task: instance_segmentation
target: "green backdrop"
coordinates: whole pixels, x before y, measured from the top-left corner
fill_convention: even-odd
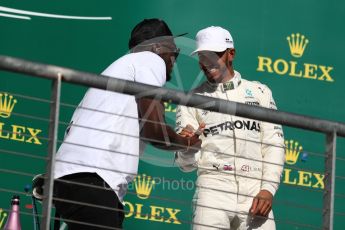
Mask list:
[[[337,121],[344,122],[345,110],[342,96],[345,84],[343,58],[345,51],[345,33],[342,25],[345,20],[345,2],[340,0],[319,1],[315,0],[291,1],[263,0],[259,1],[245,0],[240,1],[228,0],[209,1],[203,0],[172,0],[168,1],[150,0],[116,1],[112,0],[90,1],[75,0],[45,1],[41,0],[19,1],[2,0],[0,4],[0,54],[92,72],[99,73],[113,61],[127,52],[129,34],[134,25],[144,18],[158,17],[165,20],[175,34],[186,32],[190,34],[176,40],[182,51],[174,70],[174,78],[165,87],[181,90],[188,90],[199,84],[203,79],[196,59],[188,55],[194,48],[194,37],[197,31],[207,26],[216,25],[229,29],[234,39],[237,53],[235,67],[246,79],[260,81],[270,87],[280,110]],[[33,229],[31,213],[32,209],[30,197],[25,195],[24,188],[31,183],[32,176],[45,170],[45,157],[47,153],[50,81],[6,72],[0,72],[0,103],[14,106],[12,111],[6,108],[0,114],[0,228],[4,225],[8,212],[10,199],[15,192],[21,195],[21,218],[23,229]],[[281,186],[275,198],[274,211],[278,229],[320,229],[322,225],[322,200],[323,190],[325,138],[323,134],[284,127],[288,155]],[[148,146],[140,162],[139,174],[154,177],[151,192],[141,188],[143,181],[137,180],[138,186],[131,185],[126,200],[126,210],[130,211],[125,222],[125,229],[190,229],[191,214],[191,202],[195,187],[195,173],[182,173],[173,163],[173,153],[161,151]],[[337,145],[336,186],[334,228],[342,230],[345,223],[344,214],[345,139],[338,138]],[[87,88],[63,83],[59,135],[60,140],[73,111]],[[167,122],[174,125],[175,105],[166,103]],[[290,47],[287,39],[299,41],[303,34],[304,40],[300,49],[295,46]],[[10,94],[13,98],[10,104]]]

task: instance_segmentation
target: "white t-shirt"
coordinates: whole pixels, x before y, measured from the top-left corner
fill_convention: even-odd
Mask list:
[[[70,126],[67,130],[65,138],[57,153],[54,178],[59,178],[66,175],[82,172],[89,172],[96,173],[105,180],[116,193],[121,201],[126,193],[128,183],[133,180],[137,173],[140,152],[139,141],[139,128],[137,104],[133,96],[92,88],[90,88],[85,95],[72,117]],[[123,56],[110,65],[101,75],[163,87],[166,81],[166,68],[163,59],[157,55],[151,52],[145,51],[146,52],[132,53]]]

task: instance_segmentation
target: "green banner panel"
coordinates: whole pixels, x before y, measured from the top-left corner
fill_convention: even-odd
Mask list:
[[[229,30],[233,37],[236,50],[235,69],[240,72],[243,78],[264,83],[271,88],[279,110],[345,123],[345,108],[342,96],[345,84],[345,71],[342,57],[345,52],[345,32],[342,25],[345,20],[345,2],[340,0],[321,1],[311,0],[298,1],[266,0],[258,1],[244,0],[240,1],[228,0],[209,1],[205,0],[174,0],[166,1],[152,0],[142,1],[138,0],[124,1],[105,0],[96,2],[78,0],[45,1],[41,0],[19,1],[2,0],[0,4],[0,54],[96,73],[100,73],[115,60],[128,52],[128,40],[131,29],[144,18],[160,18],[165,20],[175,34],[188,32],[187,36],[175,39],[182,51],[174,69],[172,81],[165,85],[169,88],[188,91],[206,80],[199,67],[197,58],[189,55],[195,47],[194,38],[198,30],[212,25],[221,26]],[[27,193],[33,176],[45,171],[48,141],[48,131],[51,81],[28,76],[0,71],[0,176],[0,228],[4,226],[8,216],[11,196],[18,193],[21,197],[21,220],[23,229],[33,229],[32,207],[31,198]],[[124,204],[127,212],[124,229],[190,229],[192,214],[192,201],[195,188],[196,173],[182,173],[174,163],[173,153],[159,150],[148,145],[141,159],[138,178],[130,186]],[[273,205],[277,229],[322,229],[325,147],[326,135],[284,126],[286,145],[286,162],[281,184]],[[337,138],[337,151],[334,229],[344,229],[345,221],[345,139]],[[62,89],[62,100],[59,130],[59,144],[73,112],[87,88],[64,83]],[[176,106],[166,101],[165,105],[167,122],[174,126]]]

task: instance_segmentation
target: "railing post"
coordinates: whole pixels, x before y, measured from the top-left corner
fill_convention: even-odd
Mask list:
[[[324,181],[325,185],[323,199],[323,230],[333,230],[334,205],[335,182],[336,159],[336,139],[337,135],[335,131],[326,135],[326,145],[325,168],[325,177]]]
[[[41,230],[50,230],[50,220],[52,204],[54,175],[55,161],[55,156],[57,145],[58,124],[59,120],[60,92],[61,94],[61,74],[58,74],[58,78],[52,81],[52,90],[51,97],[50,114],[49,133],[48,156],[46,171],[45,178],[44,189],[43,208],[42,212],[43,216],[42,219]]]

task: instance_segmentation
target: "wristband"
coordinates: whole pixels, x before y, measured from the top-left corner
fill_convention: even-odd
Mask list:
[[[190,137],[188,137],[188,144],[186,152],[188,152],[188,151],[190,147]]]

